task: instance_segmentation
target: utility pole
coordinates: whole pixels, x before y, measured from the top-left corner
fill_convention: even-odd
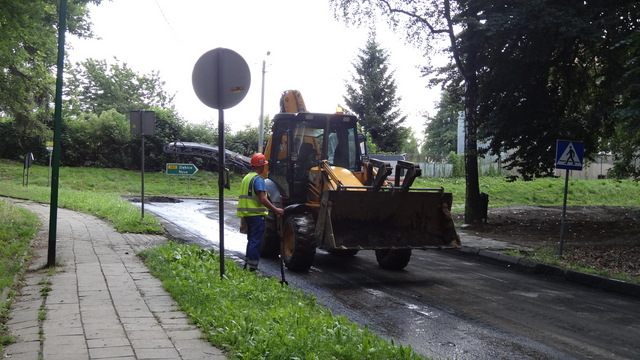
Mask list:
[[[261,100],[260,115],[259,119],[258,138],[258,152],[263,154],[264,132],[264,92],[265,84],[266,62],[266,58],[262,63],[262,79]],[[267,51],[266,56],[270,56],[270,51]]]

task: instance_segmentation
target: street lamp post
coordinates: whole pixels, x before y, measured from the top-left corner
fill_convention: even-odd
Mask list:
[[[263,153],[263,146],[264,138],[263,140],[264,130],[264,86],[265,82],[266,64],[266,58],[262,64],[262,80],[261,99],[260,116],[259,116],[258,151],[259,153]],[[268,56],[270,55],[270,51],[267,51],[266,55]]]

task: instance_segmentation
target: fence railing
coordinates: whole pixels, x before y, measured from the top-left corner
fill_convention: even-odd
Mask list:
[[[444,163],[418,163],[422,171],[422,177],[436,177],[447,178],[452,177],[453,171],[453,165]],[[479,176],[489,176],[504,175],[505,171],[498,168],[498,164],[494,163],[479,163]]]
[[[422,171],[422,177],[436,177],[447,178],[452,176],[453,170],[453,164],[437,163],[418,163]]]

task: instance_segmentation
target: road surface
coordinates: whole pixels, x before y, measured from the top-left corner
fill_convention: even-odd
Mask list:
[[[373,251],[362,251],[352,259],[342,259],[318,250],[314,265],[308,273],[286,272],[288,284],[313,295],[336,315],[343,315],[398,343],[409,345],[418,353],[439,359],[640,359],[640,299],[609,293],[556,279],[521,273],[502,265],[486,262],[482,258],[465,255],[456,250],[414,250],[411,261],[405,270],[397,272],[379,269]],[[217,200],[189,200],[178,203],[153,203],[145,205],[145,209],[163,218],[173,234],[205,247],[217,246],[219,233]],[[235,202],[225,202],[225,250],[227,255],[242,257],[246,245],[245,236],[237,232],[238,221],[235,215]],[[280,277],[279,264],[275,260],[263,259],[259,269],[267,276]]]

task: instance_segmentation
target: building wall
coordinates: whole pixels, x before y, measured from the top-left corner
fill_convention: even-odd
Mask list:
[[[604,155],[596,158],[596,161],[592,162],[586,164],[581,171],[571,170],[569,174],[570,178],[583,179],[599,179],[607,177],[607,172],[612,168],[614,164],[613,160],[613,156],[609,155]],[[557,169],[555,171],[555,175],[558,176],[564,177],[566,173],[564,172],[567,170]]]

